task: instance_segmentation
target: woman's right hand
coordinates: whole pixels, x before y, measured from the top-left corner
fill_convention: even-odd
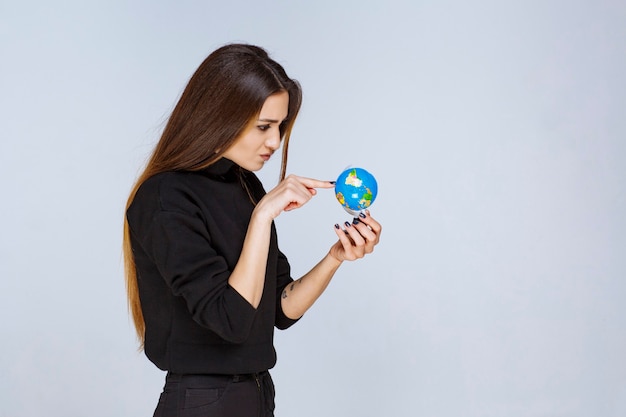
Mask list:
[[[334,188],[334,183],[328,181],[324,181],[293,175],[289,175],[259,201],[254,210],[253,216],[261,216],[271,221],[277,217],[284,211],[290,211],[301,207],[309,201],[317,193],[316,188]]]

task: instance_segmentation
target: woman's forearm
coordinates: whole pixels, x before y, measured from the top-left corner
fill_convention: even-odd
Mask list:
[[[259,305],[263,292],[271,232],[271,220],[264,219],[260,216],[253,215],[250,221],[239,260],[229,278],[228,283],[232,287],[256,309]]]
[[[328,254],[304,276],[290,284],[286,287],[281,296],[281,303],[283,311],[287,317],[294,319],[300,318],[314,303],[324,291],[330,282],[333,276],[342,263],[334,257]]]

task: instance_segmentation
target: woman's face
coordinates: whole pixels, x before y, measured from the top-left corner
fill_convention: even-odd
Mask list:
[[[234,144],[222,155],[248,171],[259,171],[280,146],[281,142],[281,137],[279,127],[288,115],[289,94],[285,91],[269,96],[264,103],[257,119],[252,121],[240,136],[236,139]]]

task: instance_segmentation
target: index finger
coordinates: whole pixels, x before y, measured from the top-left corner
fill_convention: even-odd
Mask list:
[[[326,188],[326,189],[335,187],[335,182],[333,181],[325,181],[304,177],[298,177],[301,183],[310,189],[315,188]]]

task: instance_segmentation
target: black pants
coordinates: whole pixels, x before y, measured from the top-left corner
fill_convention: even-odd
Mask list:
[[[274,417],[274,384],[268,371],[257,374],[235,375],[215,375],[167,374],[165,386],[154,414],[155,417]]]

